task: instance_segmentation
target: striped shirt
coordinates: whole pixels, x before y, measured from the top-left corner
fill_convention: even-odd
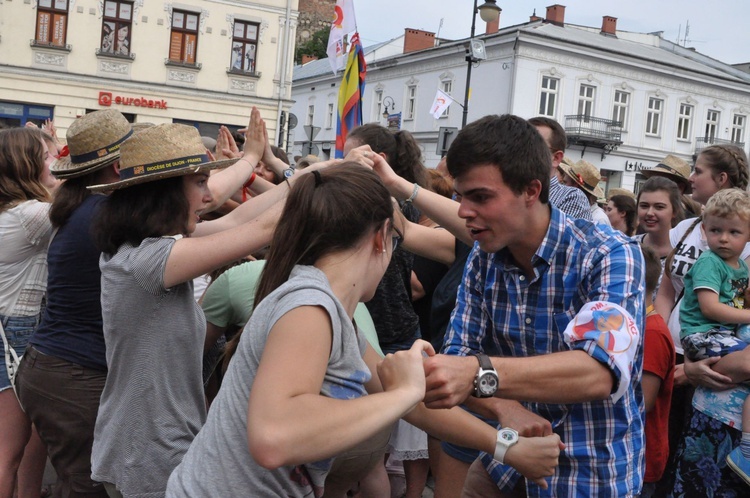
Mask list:
[[[586,196],[580,189],[561,184],[556,175],[550,178],[549,197],[549,203],[574,219],[579,219],[592,220],[592,216],[590,204]]]
[[[603,300],[621,306],[634,318],[639,330],[644,327],[644,263],[637,243],[608,227],[597,226],[584,220],[573,220],[555,208],[551,208],[551,221],[545,238],[532,259],[535,277],[529,279],[514,263],[507,249],[491,254],[483,252],[475,245],[466,267],[444,346],[443,353],[467,356],[481,351],[490,355],[522,357],[570,350],[563,333],[585,303]],[[614,355],[592,340],[586,339],[573,343],[572,348],[583,350],[609,368],[615,380],[614,394],[623,383],[629,384],[622,397],[612,396],[605,400],[571,404],[523,403],[526,408],[550,421],[554,430],[566,445],[554,476],[548,480],[549,489],[545,490],[527,481],[528,496],[632,496],[640,493],[644,468],[643,398],[640,384],[642,364],[642,334],[637,334],[638,343],[629,371],[621,371],[612,360]],[[482,459],[488,471],[500,488],[506,490],[515,485],[520,475],[510,467],[500,464],[484,453]]]

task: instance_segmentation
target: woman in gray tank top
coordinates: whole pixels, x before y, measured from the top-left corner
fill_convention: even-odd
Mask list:
[[[394,212],[389,193],[373,171],[348,162],[306,175],[292,188],[277,227],[256,296],[257,308],[240,337],[236,336],[227,374],[205,425],[170,478],[166,495],[171,497],[257,496],[322,497],[325,478],[335,457],[389,427],[402,417],[437,437],[493,454],[498,431],[461,409],[429,410],[421,402],[425,394],[424,354],[435,354],[429,343],[418,340],[411,349],[390,354],[382,362],[358,331],[351,318],[358,302],[371,299],[401,238],[402,221],[393,221]],[[544,477],[553,474],[560,448],[558,435],[541,438],[523,438],[507,452],[505,461],[544,486]],[[365,148],[362,157],[367,165],[384,160]]]

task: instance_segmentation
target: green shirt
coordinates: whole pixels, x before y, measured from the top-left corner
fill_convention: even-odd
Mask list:
[[[696,291],[700,289],[708,289],[718,294],[720,303],[740,309],[744,307],[744,292],[748,282],[748,267],[744,260],[739,259],[739,268],[732,268],[716,254],[707,249],[698,259],[685,277],[685,293],[680,310],[681,338],[697,333],[703,333],[720,328],[728,330],[736,329],[737,324],[729,323],[723,323],[707,319],[701,312]]]
[[[227,327],[232,325],[242,327],[247,323],[254,309],[254,299],[258,282],[265,264],[264,260],[248,262],[232,268],[220,275],[207,289],[204,296],[202,306],[206,317],[206,321],[220,327]],[[367,309],[364,304],[359,303],[353,317],[359,331],[364,335],[368,342],[380,356],[384,356],[379,345],[373,321]]]

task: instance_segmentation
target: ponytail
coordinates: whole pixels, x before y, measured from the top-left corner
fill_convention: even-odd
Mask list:
[[[255,306],[259,305],[266,297],[288,280],[295,265],[314,265],[322,256],[355,247],[365,235],[379,230],[386,221],[393,219],[393,208],[389,192],[373,171],[354,162],[346,162],[304,175],[296,181],[289,194],[275,232],[255,296]],[[227,345],[225,352],[225,366],[227,365],[237,346],[242,333],[238,333]]]

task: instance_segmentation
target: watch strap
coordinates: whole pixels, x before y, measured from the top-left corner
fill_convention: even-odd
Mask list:
[[[482,353],[478,353],[475,355],[478,360],[480,368],[484,370],[490,370],[495,371],[495,370],[490,359],[486,354]]]

